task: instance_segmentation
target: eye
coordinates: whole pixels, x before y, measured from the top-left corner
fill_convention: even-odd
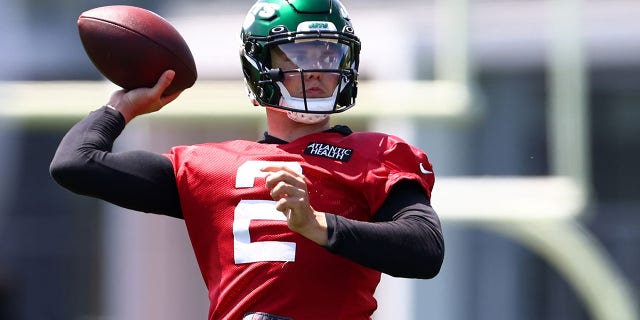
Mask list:
[[[327,68],[332,69],[336,68],[338,64],[339,58],[335,53],[331,52],[328,52],[320,56],[320,63],[323,68]]]
[[[296,67],[302,67],[306,66],[309,61],[309,57],[306,54],[302,53],[296,53],[298,54],[293,54],[289,56],[288,57],[290,61],[296,65]]]
[[[324,61],[327,63],[334,64],[337,60],[337,56],[333,55],[329,55],[324,58]]]

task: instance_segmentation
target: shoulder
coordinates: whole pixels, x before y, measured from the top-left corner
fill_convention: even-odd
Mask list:
[[[258,143],[254,141],[240,140],[229,140],[231,141],[219,142],[213,142],[189,145],[173,146],[166,155],[168,157],[175,163],[197,160],[208,161],[213,157],[219,157],[225,154],[248,154],[261,153],[268,145]]]
[[[345,141],[360,150],[367,151],[366,153],[383,155],[391,151],[409,151],[413,153],[419,150],[405,141],[405,140],[397,136],[378,132],[355,132],[350,135],[345,137]]]
[[[394,135],[377,132],[353,132],[347,135],[331,135],[325,139],[315,141],[307,146],[305,153],[318,154],[337,154],[339,150],[341,154],[348,154],[347,160],[358,160],[353,162],[370,169],[379,168],[385,168],[385,170],[421,172],[427,171],[431,172],[430,163],[425,152],[419,148],[406,142],[404,139]],[[423,166],[425,170],[419,171]]]
[[[371,142],[375,143],[378,142],[386,144],[407,143],[403,139],[397,136],[379,132],[353,132],[352,134],[346,137],[353,139],[357,141],[366,142]]]
[[[210,150],[239,150],[245,148],[249,148],[258,146],[263,145],[254,141],[240,140],[228,140],[230,141],[218,142],[209,142],[197,144],[189,145],[181,145],[172,147],[170,152],[173,153],[198,152]]]
[[[324,152],[330,150],[346,150],[346,152],[357,154],[362,157],[375,161],[380,161],[391,153],[400,156],[413,154],[414,155],[419,155],[423,152],[415,146],[411,145],[401,138],[397,136],[379,132],[351,132],[345,133],[333,131],[329,133],[327,132],[321,134],[308,136],[297,142],[305,144],[306,148],[306,153],[311,152]]]

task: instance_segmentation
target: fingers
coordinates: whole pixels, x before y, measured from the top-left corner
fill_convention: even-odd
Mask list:
[[[274,188],[278,182],[283,181],[290,184],[300,186],[307,186],[303,175],[286,166],[269,166],[261,169],[261,171],[266,172],[270,172],[266,179],[266,187],[270,189]]]
[[[166,70],[160,77],[156,83],[153,88],[153,92],[159,96],[161,96],[164,91],[169,87],[175,76],[175,71],[171,70]]]
[[[295,199],[303,198],[303,202],[307,197],[307,190],[305,181],[303,176],[298,176],[293,173],[281,170],[269,174],[266,178],[266,187],[270,190],[270,194],[273,199],[277,201],[285,198],[292,201]]]
[[[127,124],[132,119],[140,115],[157,111],[178,97],[181,92],[177,92],[170,95],[164,96],[162,94],[171,83],[175,76],[174,70],[166,70],[159,78],[155,85],[151,88],[139,88],[127,91],[123,90],[116,91],[111,97],[109,104],[122,113]]]
[[[305,176],[291,168],[284,166],[270,166],[260,169],[264,172],[269,172],[266,178],[266,186],[270,191],[270,195],[276,202],[276,210],[282,212],[286,217],[289,229],[296,232],[320,245],[324,245],[328,244],[327,223],[326,215],[324,213],[315,211],[310,203],[306,180]]]
[[[271,188],[270,194],[272,198],[277,201],[276,206],[276,210],[284,212],[288,209],[299,210],[309,205],[306,190],[292,186],[283,182],[279,182],[272,190]]]
[[[262,168],[261,167],[261,171],[266,172],[272,172],[285,171],[291,174],[296,175],[302,175],[299,173],[291,167],[286,165],[269,165]]]
[[[295,211],[307,211],[311,210],[308,197],[307,185],[304,176],[284,166],[263,167],[262,171],[271,172],[266,178],[266,186],[270,191],[270,195],[273,200],[277,201],[276,206],[277,210],[286,213],[288,209]]]
[[[171,102],[177,98],[183,91],[176,92],[169,95],[163,95],[165,91],[170,85],[175,77],[175,71],[171,70],[166,70],[161,76],[158,81],[152,89],[154,97],[159,97],[158,102],[159,108]]]

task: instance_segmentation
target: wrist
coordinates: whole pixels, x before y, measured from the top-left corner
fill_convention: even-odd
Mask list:
[[[111,104],[106,104],[104,107],[111,109],[119,113],[124,118],[125,122],[125,124],[128,124],[133,118],[134,117],[130,115],[119,108]]]
[[[314,223],[307,224],[305,228],[299,231],[300,234],[312,241],[322,246],[326,246],[328,242],[328,234],[326,214],[323,212],[314,212]]]

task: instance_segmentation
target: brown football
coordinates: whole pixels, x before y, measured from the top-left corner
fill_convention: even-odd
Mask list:
[[[83,13],[78,17],[78,28],[81,41],[88,56],[98,70],[108,79],[115,84],[125,89],[129,90],[141,87],[153,87],[162,73],[169,69],[174,70],[176,74],[174,80],[164,93],[166,95],[191,87],[197,79],[197,71],[191,51],[181,34],[166,20],[154,12],[139,7],[120,5],[94,8]]]

